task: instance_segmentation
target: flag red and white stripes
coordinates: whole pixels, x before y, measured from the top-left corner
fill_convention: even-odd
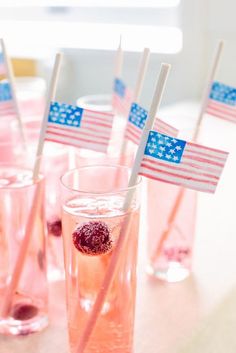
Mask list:
[[[138,145],[140,142],[141,137],[143,130],[140,129],[140,128],[129,121],[128,121],[126,130],[125,135],[125,139],[127,139]],[[154,129],[159,132],[163,134],[169,135],[174,137],[178,136],[179,131],[177,129],[158,118],[155,119]]]
[[[100,152],[106,152],[109,143],[113,121],[113,114],[111,113],[94,111],[55,102],[50,104],[51,106],[46,131],[45,139],[49,141],[56,142],[86,149],[94,150]]]
[[[153,148],[151,143],[150,146],[149,151],[146,150],[141,165],[140,174],[148,178],[196,190],[205,192],[214,193],[218,183],[229,153],[223,151],[217,150],[193,143],[186,142],[181,159],[180,163],[175,163],[157,158],[157,155],[162,155],[163,153],[160,154],[160,149],[166,148],[161,144],[157,152],[153,153]],[[164,152],[166,158],[171,158],[175,155],[175,152],[173,142],[172,145],[168,151],[169,152]],[[177,142],[176,148],[178,148],[178,141],[182,140],[172,139]],[[156,141],[152,140],[155,146],[156,148]],[[170,156],[170,151],[172,151],[173,155]]]

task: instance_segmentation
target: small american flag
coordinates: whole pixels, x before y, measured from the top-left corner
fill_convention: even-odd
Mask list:
[[[69,145],[86,149],[89,149],[101,152],[106,152],[109,143],[113,120],[113,114],[88,110],[79,107],[66,104],[62,104],[57,102],[51,102],[47,125],[45,139],[51,141]]]
[[[125,138],[132,141],[133,142],[138,145],[140,142],[141,137],[142,133],[148,114],[147,110],[146,110],[136,103],[132,103],[130,111],[127,125],[125,134]],[[178,130],[161,120],[157,118],[155,120],[154,129],[160,132],[161,133],[173,136],[177,136],[178,134]]]
[[[217,82],[213,82],[211,90],[209,97],[208,103],[206,111],[209,114],[222,119],[232,122],[236,123],[236,88]]]
[[[6,68],[5,66],[3,53],[0,52],[0,75],[5,75],[6,73]]]
[[[113,93],[112,104],[114,111],[118,113],[127,117],[127,116],[129,112],[132,101],[133,93],[131,89],[129,89],[121,79],[116,78],[114,81]]]
[[[168,136],[155,131],[150,131],[143,159],[141,165],[140,174],[149,178],[180,186],[205,192],[214,193],[215,191],[226,161],[228,153],[219,150],[213,149],[207,147]]]
[[[12,96],[10,84],[7,82],[0,82],[0,116],[16,115],[14,114],[16,114],[15,109],[15,108]]]

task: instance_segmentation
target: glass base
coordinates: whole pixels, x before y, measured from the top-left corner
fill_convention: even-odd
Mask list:
[[[4,320],[0,320],[0,334],[9,335],[27,335],[33,333],[38,332],[42,330],[48,326],[48,318],[47,316],[42,314],[37,316],[32,319],[21,321],[23,320],[16,320],[12,318],[8,318]]]
[[[189,276],[190,272],[190,270],[182,265],[181,263],[174,261],[168,263],[168,267],[164,268],[157,268],[150,264],[147,266],[146,271],[149,275],[159,279],[170,283],[179,282],[185,279]]]

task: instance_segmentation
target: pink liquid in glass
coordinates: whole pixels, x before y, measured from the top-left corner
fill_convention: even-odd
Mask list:
[[[13,298],[10,311],[7,317],[1,317],[0,311],[0,332],[6,334],[28,334],[42,329],[48,324],[47,311],[47,290],[46,267],[45,242],[45,229],[43,205],[43,196],[39,199],[40,205],[36,214],[34,230],[31,235],[31,239],[21,275],[15,294]],[[0,265],[0,307],[3,304],[6,292],[11,279],[15,264],[22,241],[25,235],[26,226],[29,220],[29,215],[34,197],[35,191],[39,184],[45,182],[42,180],[35,184],[32,183],[32,171],[8,166],[1,166],[0,171]]]
[[[127,243],[122,252],[116,273],[93,332],[84,353],[133,353],[133,332],[135,305],[137,246],[139,222],[139,208],[136,202],[132,205],[131,210],[125,214],[122,209],[126,192],[116,192],[110,195],[105,194],[114,184],[114,178],[107,167],[102,167],[107,177],[107,185],[100,187],[101,179],[97,179],[93,185],[88,184],[89,188],[95,191],[99,189],[104,191],[97,195],[79,193],[63,203],[63,233],[66,279],[69,338],[71,353],[76,353],[76,347],[86,325],[97,295],[100,289],[112,255],[112,251],[121,232],[122,226],[127,217],[131,218],[131,225]],[[104,252],[90,255],[86,247],[82,251],[76,247],[73,238],[73,233],[85,226],[91,227],[93,222],[105,225],[110,233],[111,246]],[[98,172],[99,167],[90,167],[94,175],[102,175]],[[78,182],[82,189],[85,184],[86,172],[83,178]],[[97,234],[96,244],[100,242],[101,235]],[[86,181],[90,181],[91,174]],[[121,179],[123,174],[120,170]],[[75,178],[74,183],[78,183]]]

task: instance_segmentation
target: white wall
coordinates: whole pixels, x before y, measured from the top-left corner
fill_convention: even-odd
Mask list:
[[[147,106],[150,101],[155,81],[162,61],[168,62],[172,64],[172,69],[163,103],[170,103],[185,99],[194,99],[200,96],[203,83],[209,61],[209,53],[208,46],[206,42],[207,36],[208,0],[183,0],[179,12],[179,24],[183,29],[183,49],[181,53],[174,55],[164,55],[152,54],[145,84],[142,100],[143,105]],[[65,67],[67,79],[67,90],[66,95],[60,95],[61,99],[73,101],[78,96],[90,94],[109,92],[111,88],[114,52],[75,50],[66,50],[65,52],[68,56],[68,63]],[[123,77],[126,82],[131,86],[135,85],[135,80],[140,54],[136,53],[125,53]],[[213,43],[215,46],[216,42],[214,37]],[[72,86],[69,84],[73,82]]]

